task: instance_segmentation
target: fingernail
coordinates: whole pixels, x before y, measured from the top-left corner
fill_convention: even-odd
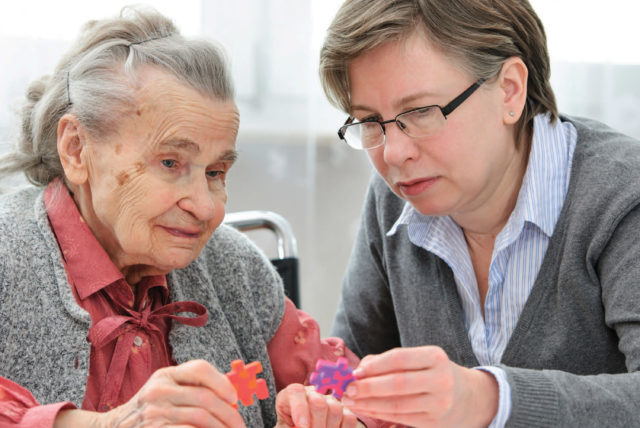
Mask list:
[[[345,393],[345,394],[349,396],[353,396],[356,395],[357,391],[357,388],[353,385],[349,385],[346,390]]]
[[[307,417],[301,417],[298,424],[299,426],[299,428],[307,428],[309,427],[309,423]]]
[[[359,369],[355,369],[352,374],[357,379],[361,377],[362,373],[362,369],[358,368]]]

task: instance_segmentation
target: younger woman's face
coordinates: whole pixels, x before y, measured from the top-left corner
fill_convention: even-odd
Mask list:
[[[393,191],[424,215],[468,215],[488,204],[505,186],[515,162],[520,163],[520,156],[516,151],[513,133],[504,123],[503,92],[496,85],[486,82],[448,116],[442,129],[432,136],[414,139],[403,133],[394,122],[386,125],[386,142],[383,146],[367,151],[372,163]],[[414,108],[431,105],[445,106],[477,80],[438,51],[422,34],[415,34],[403,41],[392,41],[368,51],[351,62],[349,69],[352,115],[359,121],[369,118],[388,120],[403,112]]]

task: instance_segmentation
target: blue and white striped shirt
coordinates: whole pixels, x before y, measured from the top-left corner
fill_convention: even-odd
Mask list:
[[[572,124],[558,121],[550,125],[547,114],[535,116],[532,143],[528,164],[515,207],[502,230],[495,239],[488,280],[489,286],[484,307],[483,317],[476,278],[462,229],[449,217],[423,216],[407,202],[400,216],[387,235],[394,235],[400,226],[406,226],[412,243],[442,258],[452,269],[463,309],[465,326],[475,354],[483,369],[491,372],[497,379],[500,390],[499,410],[490,427],[503,427],[509,417],[511,406],[510,389],[504,371],[496,367],[488,367],[499,363],[533,286],[565,199],[568,186],[573,155],[577,139],[577,132]]]

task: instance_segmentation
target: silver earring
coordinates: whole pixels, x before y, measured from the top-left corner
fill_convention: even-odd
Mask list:
[[[510,111],[509,114],[511,117],[514,117],[515,113],[512,111]]]

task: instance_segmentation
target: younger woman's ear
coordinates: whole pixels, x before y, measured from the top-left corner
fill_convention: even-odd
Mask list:
[[[527,99],[527,91],[528,69],[522,60],[517,57],[511,57],[503,63],[498,82],[503,92],[503,119],[506,124],[515,124],[521,116]]]
[[[67,180],[76,185],[82,185],[88,180],[88,174],[86,156],[86,146],[87,142],[81,125],[76,116],[69,114],[65,114],[59,121],[57,131],[57,148],[63,169]]]

